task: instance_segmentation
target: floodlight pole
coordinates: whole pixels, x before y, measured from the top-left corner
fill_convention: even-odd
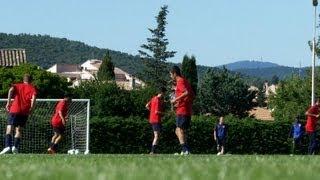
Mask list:
[[[311,105],[313,106],[315,102],[315,69],[316,53],[316,36],[317,20],[317,8],[318,2],[317,0],[313,0],[314,12],[314,33],[312,45],[312,88],[311,101]]]

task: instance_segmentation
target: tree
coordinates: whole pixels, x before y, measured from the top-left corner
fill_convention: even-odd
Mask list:
[[[149,87],[128,91],[117,86],[115,82],[105,83],[98,81],[88,81],[86,82],[82,82],[79,86],[75,88],[75,92],[76,98],[82,98],[91,99],[91,115],[100,117],[113,116],[119,116],[124,117],[135,116],[146,117],[148,112],[145,105],[154,95],[157,91]]]
[[[260,107],[265,107],[267,106],[266,99],[267,99],[266,97],[266,93],[265,89],[259,89],[257,96],[257,105]]]
[[[197,93],[198,80],[198,76],[196,62],[196,58],[194,56],[188,57],[190,56],[186,55],[183,57],[182,66],[182,73],[183,75],[190,83],[195,94],[196,93]]]
[[[102,63],[97,74],[98,80],[103,81],[107,81],[116,79],[115,78],[114,67],[114,63],[113,65],[111,58],[109,54],[109,52],[107,52],[103,59]]]
[[[289,79],[285,80],[279,84],[275,95],[271,95],[269,99],[269,106],[273,111],[273,115],[276,120],[284,121],[282,120],[294,120],[296,116],[304,117],[305,112],[310,105],[311,96],[311,80],[309,77],[305,78],[299,78],[298,76],[294,76]],[[319,94],[319,90],[317,89],[315,94]],[[318,79],[316,84],[320,83]]]
[[[157,22],[157,27],[154,29],[149,29],[153,37],[147,39],[147,44],[140,45],[143,50],[139,50],[139,53],[145,64],[144,74],[143,75],[148,83],[157,87],[166,86],[168,78],[168,66],[166,62],[168,58],[174,57],[176,51],[167,51],[167,47],[169,43],[165,33],[167,23],[166,18],[168,11],[168,6],[166,5],[161,7],[161,10],[156,18]]]
[[[210,113],[215,115],[222,116],[230,114],[236,115],[240,117],[244,117],[248,115],[247,112],[253,108],[254,106],[253,100],[255,97],[256,92],[252,91],[249,91],[249,86],[241,79],[239,75],[231,74],[227,69],[219,70],[213,69],[209,69],[201,81],[199,88],[197,99],[199,105],[200,113]]]
[[[68,87],[72,84],[67,82],[67,79],[43,70],[36,66],[28,64],[22,65],[10,68],[0,68],[0,95],[2,98],[6,98],[9,89],[13,83],[22,82],[23,75],[27,73],[31,75],[33,79],[32,83],[36,86],[37,90],[37,98],[61,98],[64,94],[68,93],[72,93],[72,89]]]
[[[277,85],[279,82],[279,77],[276,75],[274,75],[271,80],[271,84]]]

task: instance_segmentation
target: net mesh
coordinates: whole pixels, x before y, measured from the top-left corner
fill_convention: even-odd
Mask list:
[[[46,153],[50,143],[53,132],[50,121],[55,110],[55,107],[59,100],[51,99],[37,99],[36,105],[34,111],[29,117],[25,128],[23,128],[21,142],[19,149],[19,153]],[[88,115],[89,109],[89,100],[77,99],[73,99],[71,104],[69,105],[68,116],[68,121],[66,125],[65,135],[60,143],[58,148],[58,152],[62,153],[66,153],[69,149],[78,149],[80,153],[87,153],[89,148],[88,143],[88,129],[87,123],[89,123]],[[5,99],[0,99],[0,131],[2,132],[3,138],[0,138],[0,145],[4,148],[4,140],[5,130],[7,123],[8,114],[5,109],[6,101]]]

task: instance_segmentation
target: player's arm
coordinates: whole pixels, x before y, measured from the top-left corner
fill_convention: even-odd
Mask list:
[[[150,110],[150,101],[145,105],[146,109]]]
[[[184,92],[179,96],[172,100],[171,103],[175,103],[181,99],[189,95],[189,93],[187,89],[185,88]]]
[[[213,138],[215,142],[217,140],[216,131],[216,126],[214,129]]]
[[[59,110],[58,113],[59,117],[60,117],[63,124],[64,126],[66,124],[66,120],[64,116],[63,115],[61,110]]]
[[[162,109],[165,109],[161,106],[163,106],[163,103],[159,100],[157,104],[156,110],[156,114],[161,115],[165,114],[164,113]]]
[[[32,112],[35,106],[36,98],[36,94],[34,94],[31,99],[30,113],[31,112]]]
[[[14,91],[14,87],[11,87],[8,92],[8,97],[6,106],[6,110],[9,111],[11,104],[11,99]]]
[[[310,114],[311,108],[307,111],[306,111],[305,115],[308,116],[312,116],[318,118],[319,116],[319,114],[315,114],[311,113]]]
[[[288,137],[289,138],[293,137],[292,136],[292,132],[293,134],[294,129],[293,125],[292,125],[289,132]]]

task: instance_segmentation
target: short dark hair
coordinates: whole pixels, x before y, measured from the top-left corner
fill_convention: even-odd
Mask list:
[[[179,67],[175,65],[176,66],[173,66],[170,72],[173,73],[174,73],[178,76],[181,76],[181,71]]]
[[[161,87],[160,89],[159,87],[159,92],[162,93],[166,93],[167,92],[167,88],[163,87]]]
[[[32,76],[30,74],[26,73],[25,75],[24,73],[23,80],[28,82],[32,82]]]
[[[71,94],[70,93],[66,93],[62,96],[65,98],[71,99]]]

